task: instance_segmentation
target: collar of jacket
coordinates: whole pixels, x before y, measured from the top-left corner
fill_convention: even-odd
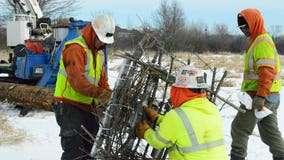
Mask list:
[[[180,88],[172,86],[170,91],[170,95],[172,103],[174,108],[178,108],[179,107],[185,102],[189,100],[191,100],[197,98],[202,98],[206,96],[206,92],[200,93],[195,93],[191,91],[187,88]]]
[[[95,45],[96,34],[94,30],[92,29],[91,24],[87,24],[83,29],[82,31],[82,35],[84,38],[87,44],[89,49],[91,49],[93,53],[97,53],[98,50],[102,50],[106,47],[104,46],[100,48],[99,49],[95,48],[94,43]]]

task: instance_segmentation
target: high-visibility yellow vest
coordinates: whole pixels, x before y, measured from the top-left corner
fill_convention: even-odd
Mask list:
[[[270,92],[279,92],[281,89],[282,81],[281,83],[280,70],[280,59],[275,46],[271,37],[267,34],[262,34],[257,37],[248,50],[248,51],[245,56],[245,60],[244,75],[241,90],[244,91],[257,91],[259,83],[258,81],[259,77],[258,75],[259,71],[259,67],[265,66],[268,67],[274,68],[276,72],[276,74],[274,77],[273,83],[271,89],[270,87]]]
[[[172,160],[228,160],[228,156],[224,142],[223,128],[220,114],[218,110],[215,105],[210,102],[207,98],[197,98],[186,102],[180,107],[171,111],[167,112],[163,117],[161,114],[158,118],[157,123],[159,125],[159,129],[156,131],[149,129],[145,132],[144,137],[147,142],[152,146],[157,149],[169,148],[169,158]]]
[[[75,91],[67,80],[67,75],[63,61],[63,53],[61,56],[59,70],[57,75],[57,79],[54,96],[56,97],[63,98],[78,102],[89,105],[93,102],[97,105],[99,104],[99,100],[95,98],[91,97],[87,97]],[[101,51],[98,52],[96,58],[96,69],[94,66],[94,59],[92,51],[88,48],[86,43],[83,37],[79,35],[79,37],[65,43],[63,49],[64,50],[66,46],[71,44],[76,43],[83,47],[86,52],[87,56],[87,62],[85,65],[84,75],[88,81],[96,86],[98,86],[99,81],[103,66],[104,60],[104,53]]]

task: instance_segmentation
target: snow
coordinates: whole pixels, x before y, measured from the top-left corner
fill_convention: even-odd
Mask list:
[[[17,136],[22,137],[22,141],[3,142],[2,139],[8,138],[0,131],[0,160],[55,160],[60,159],[62,151],[60,144],[59,132],[59,128],[56,122],[55,117],[53,112],[33,110],[24,117],[18,117],[19,111],[12,106],[5,104],[0,104],[0,118],[5,119],[13,128],[17,135]],[[250,137],[248,145],[248,155],[247,159],[267,160],[272,159],[268,147],[261,140],[257,129],[256,127],[253,133]],[[230,151],[231,138],[230,135],[230,127],[233,119],[237,112],[234,108],[227,106],[220,111],[222,116],[224,129],[226,148],[227,146],[228,154]],[[230,95],[231,102],[237,105],[238,104],[237,95],[241,81],[241,79],[234,79],[237,87],[222,87],[220,93],[218,94],[226,98]],[[118,76],[118,70],[114,70],[113,68],[121,64],[122,60],[121,59],[109,60],[109,76],[110,74],[109,81],[112,89]],[[282,133],[284,133],[284,107],[283,109],[284,101],[280,105],[278,112],[279,123],[279,127]],[[284,99],[284,87],[281,94],[281,99]]]
[[[1,105],[0,111],[7,113],[6,118],[10,125],[17,130],[21,130],[19,137],[20,136],[24,137],[23,141],[9,144],[0,144],[0,159],[13,160],[19,160],[17,159],[26,160],[53,160],[60,159],[61,149],[59,135],[58,137],[59,131],[59,127],[57,126],[53,112],[38,111],[34,111],[30,113],[24,117],[18,117],[19,110],[15,110],[13,106],[5,105]]]

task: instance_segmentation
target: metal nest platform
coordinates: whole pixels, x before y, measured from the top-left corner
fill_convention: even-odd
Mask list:
[[[157,40],[149,34],[146,34],[137,46],[133,54],[125,53],[115,55],[124,58],[124,61],[120,73],[115,85],[110,102],[107,106],[98,132],[95,138],[93,138],[94,142],[92,150],[89,155],[95,159],[109,160],[114,159],[127,159],[131,160],[138,159],[167,159],[167,150],[157,150],[151,147],[146,141],[136,138],[135,133],[135,125],[146,118],[143,112],[143,106],[150,106],[155,109],[161,114],[165,113],[172,108],[168,99],[166,99],[169,87],[175,80],[175,78],[172,74],[173,70],[187,64],[173,55],[165,51]],[[232,105],[224,99],[216,94],[220,88],[220,86],[226,75],[225,72],[218,84],[214,84],[215,80],[212,78],[212,88],[207,90],[208,99],[212,102],[219,98],[226,103]],[[145,50],[155,48],[156,51],[151,59]],[[168,64],[162,59],[167,57]],[[154,124],[150,124],[154,128],[155,128]]]

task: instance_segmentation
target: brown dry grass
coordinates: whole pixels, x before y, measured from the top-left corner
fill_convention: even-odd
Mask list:
[[[6,144],[6,145],[18,143],[22,142],[26,135],[26,133],[22,130],[13,128],[9,123],[7,119],[5,114],[1,111],[0,114],[0,146]]]
[[[194,65],[203,69],[207,69],[216,67],[217,68],[223,68],[227,71],[227,75],[225,81],[223,84],[223,86],[231,87],[234,86],[234,82],[231,80],[226,80],[227,79],[237,78],[241,78],[244,66],[243,65],[243,61],[244,55],[242,54],[233,54],[225,52],[221,52],[216,54],[210,53],[208,53],[198,54],[198,56],[195,54],[187,52],[179,52],[181,53],[176,53],[176,56],[181,59],[185,60],[190,59],[191,63],[194,63]],[[282,69],[283,69],[284,63],[284,55],[280,55],[280,60]],[[284,79],[284,75],[282,72],[281,74],[281,78]],[[283,80],[283,84],[284,86],[284,82]]]
[[[240,53],[241,54],[234,54],[227,52],[209,53],[204,53],[196,55],[195,53],[187,52],[177,52],[173,54],[176,58],[181,60],[185,62],[189,61],[188,60],[196,66],[202,69],[207,69],[216,67],[217,68],[223,68],[227,71],[227,75],[224,84],[224,85],[229,86],[234,85],[234,83],[227,80],[226,79],[237,78],[241,78],[243,70],[243,61],[244,55]],[[113,55],[119,53],[124,53],[124,51],[117,51],[110,49],[109,52],[109,61],[113,61],[111,60],[119,57]],[[5,60],[9,59],[8,58],[8,53],[12,51],[5,50],[1,50],[0,53],[0,59]],[[170,61],[170,57],[168,56],[163,56],[163,58],[162,62],[167,63],[165,66],[169,66]],[[145,57],[153,57],[155,53],[154,51],[146,51],[146,53]],[[177,63],[179,64],[175,64],[173,70],[178,70],[183,64],[181,63]],[[280,59],[282,67],[283,69],[284,63],[284,55],[280,55]],[[111,68],[113,70],[119,71],[121,67],[121,66],[117,65],[119,66]],[[282,73],[280,78],[284,79],[284,74]]]
[[[228,70],[233,70],[242,71],[243,66],[242,65],[243,60],[243,56],[239,54],[232,54],[224,52],[218,53],[219,54],[210,53],[196,54],[188,52],[184,52],[180,53],[176,53],[176,56],[181,59],[186,60],[188,60],[189,59],[194,65],[203,69],[208,69],[208,67],[212,68],[216,67],[217,68],[225,68]]]
[[[222,84],[223,87],[235,87],[236,85],[236,83],[234,81],[230,80],[225,80]]]
[[[244,66],[243,67],[244,55],[241,53],[237,54],[233,54],[228,52],[210,53],[204,53],[196,55],[195,53],[187,52],[177,52],[173,55],[178,59],[179,59],[184,62],[190,61],[190,63],[195,64],[193,65],[202,69],[208,70],[209,68],[213,69],[214,67],[218,69],[222,68],[227,71],[227,75],[224,82],[222,86],[231,87],[235,86],[236,85],[233,79],[237,79],[242,77],[243,70]],[[167,64],[165,65],[169,65],[170,60],[169,56],[163,56],[163,60],[162,61]],[[145,56],[152,57],[156,53],[153,51],[147,51]],[[177,69],[183,65],[184,64],[178,63],[180,64],[175,64],[173,70],[179,70]],[[280,55],[280,59],[283,69],[284,61],[284,55]],[[112,56],[110,56],[110,61],[112,58],[116,58],[118,57]],[[282,72],[281,76],[283,80],[284,74]],[[117,70],[120,68],[121,67],[117,67]],[[116,51],[112,51],[113,54]],[[115,70],[116,68],[111,68]]]

